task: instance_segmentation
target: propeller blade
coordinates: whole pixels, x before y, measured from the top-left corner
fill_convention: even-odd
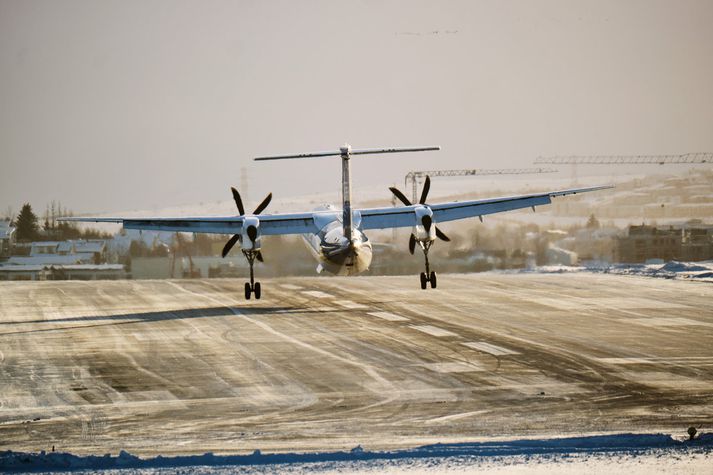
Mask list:
[[[409,253],[413,255],[414,253],[416,242],[415,236],[412,234],[411,233],[409,240]]]
[[[445,234],[437,227],[435,228],[436,236],[440,239],[444,241],[449,242],[450,242],[450,238]]]
[[[231,237],[225,245],[222,251],[222,257],[224,258],[230,251],[235,244],[239,239],[240,235],[236,234]]]
[[[263,257],[261,251],[257,251],[256,256],[257,260],[260,262],[264,262]]]
[[[410,206],[412,204],[411,203],[401,191],[394,187],[389,187],[390,191],[406,206]]]
[[[258,215],[267,207],[270,202],[272,198],[272,193],[269,193],[266,197],[255,210],[253,214]]]
[[[233,187],[231,187],[231,189],[233,196],[234,200],[239,211],[239,215],[241,216],[245,214],[245,213],[241,197],[237,190]]]
[[[430,188],[430,178],[427,174],[424,184],[424,188],[423,186],[422,192],[419,203],[421,204],[425,204]]]

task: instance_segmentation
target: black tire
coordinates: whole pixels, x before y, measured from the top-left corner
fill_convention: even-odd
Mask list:
[[[254,285],[253,291],[256,299],[260,299],[261,297],[261,286],[259,282],[256,282]]]
[[[431,288],[435,289],[437,285],[437,280],[436,273],[433,271],[431,271],[430,276],[430,282]]]
[[[428,288],[427,287],[427,277],[425,273],[426,272],[421,272],[420,275],[421,288],[424,289]]]
[[[245,285],[245,299],[249,300],[250,299],[252,290],[250,285],[251,284],[246,282]]]

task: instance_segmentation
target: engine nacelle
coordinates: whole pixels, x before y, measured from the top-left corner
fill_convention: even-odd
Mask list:
[[[433,221],[433,212],[428,206],[417,206],[414,210],[417,224],[414,227],[413,234],[416,239],[420,241],[434,241],[436,238],[435,225]]]
[[[260,228],[259,230],[260,223],[259,218],[255,216],[249,216],[244,218],[242,227],[241,238],[241,244],[243,249],[257,251],[261,249],[260,234]]]

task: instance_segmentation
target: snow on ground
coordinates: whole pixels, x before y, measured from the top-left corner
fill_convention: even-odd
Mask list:
[[[697,473],[713,473],[713,434],[704,434],[693,441],[679,440],[667,434],[617,434],[612,435],[550,439],[538,439],[452,444],[437,444],[402,450],[379,452],[366,451],[358,447],[346,452],[261,454],[258,450],[249,455],[232,455],[224,456],[211,454],[141,459],[123,451],[117,456],[79,456],[63,453],[38,453],[0,452],[0,471],[16,472],[93,471],[100,470],[107,474],[151,474],[174,473],[196,474],[261,473],[315,473],[336,474],[359,473],[468,473],[476,470],[487,473],[668,473],[686,471]]]
[[[662,264],[622,264],[586,263],[581,266],[566,266],[562,265],[548,266],[542,266],[530,269],[509,271],[496,271],[494,272],[518,273],[522,272],[533,273],[568,273],[583,272],[606,273],[621,275],[630,275],[671,279],[681,279],[704,282],[713,282],[713,261],[693,262],[686,262],[670,261]]]

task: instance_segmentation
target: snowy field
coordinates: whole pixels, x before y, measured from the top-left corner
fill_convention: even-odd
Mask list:
[[[686,472],[701,473],[713,473],[713,436],[704,434],[691,442],[663,434],[619,434],[615,435],[551,439],[538,439],[456,444],[438,444],[403,450],[383,452],[370,452],[357,447],[348,452],[262,454],[257,450],[252,455],[234,456],[220,456],[209,454],[198,456],[159,457],[142,459],[123,451],[117,456],[76,456],[62,453],[36,454],[12,452],[0,452],[0,469],[13,472],[98,471],[108,474],[159,474],[170,473],[199,474],[316,473],[325,474],[380,473],[391,474],[412,473],[533,473],[537,474],[582,473],[602,474],[621,473],[637,474]]]

